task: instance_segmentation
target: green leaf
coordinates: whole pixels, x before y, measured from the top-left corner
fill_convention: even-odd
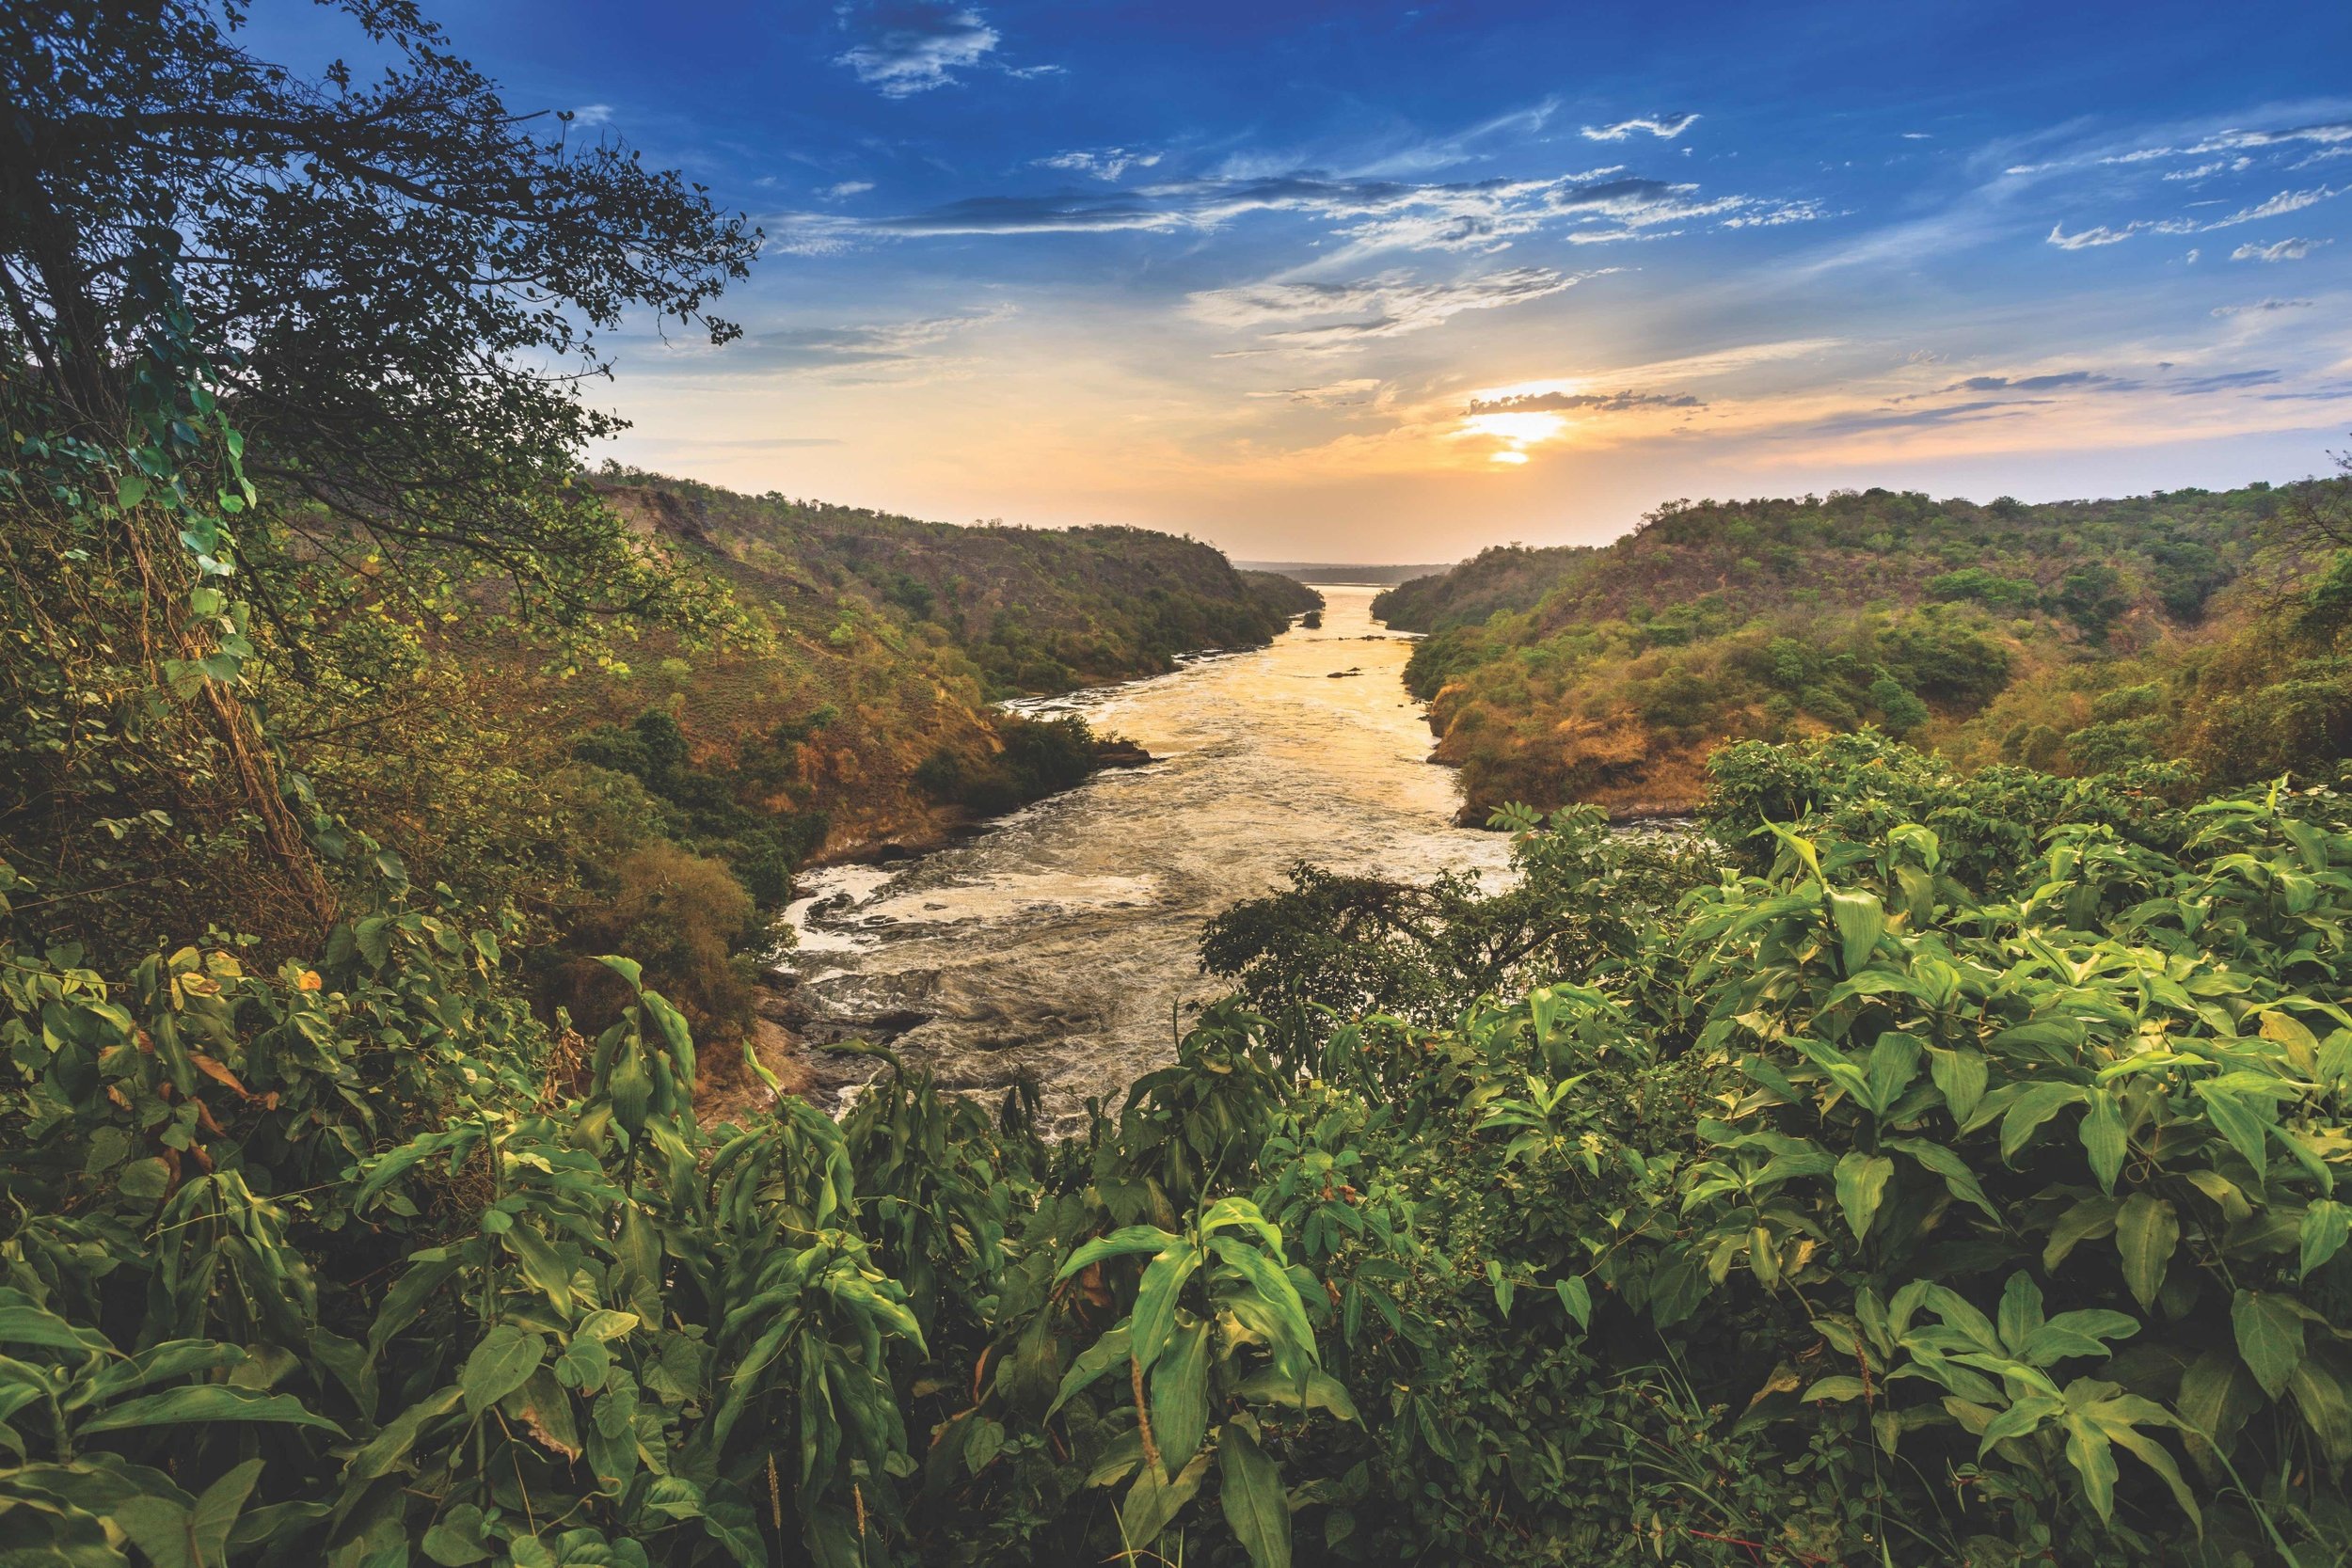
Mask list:
[[[1131,1329],[1126,1323],[1106,1333],[1091,1346],[1080,1354],[1060,1381],[1057,1396],[1045,1414],[1048,1419],[1073,1397],[1115,1367],[1125,1365],[1130,1359]]]
[[[469,1418],[477,1420],[485,1410],[524,1386],[544,1358],[546,1347],[542,1338],[507,1323],[493,1326],[469,1356],[458,1377]]]
[[[1278,1341],[1273,1347],[1277,1362],[1300,1374],[1319,1357],[1303,1303],[1288,1275],[1263,1253],[1230,1236],[1219,1235],[1211,1242],[1219,1258],[1242,1275],[1289,1340],[1288,1346]],[[1285,1365],[1295,1360],[1303,1363],[1292,1368]]]
[[[1152,1425],[1164,1464],[1180,1468],[1200,1450],[1206,1434],[1210,1406],[1209,1375],[1210,1323],[1199,1319],[1175,1330],[1165,1353],[1152,1370],[1150,1386]]]
[[[2079,1477],[2085,1495],[2102,1521],[2111,1521],[2117,1468],[2110,1442],[2099,1425],[2078,1412],[2069,1411],[2062,1419],[2067,1435],[2066,1456]]]
[[[2300,1275],[2306,1281],[2344,1245],[2348,1235],[2352,1235],[2352,1209],[2335,1199],[2319,1199],[2309,1205],[2300,1227]]]
[[[453,1506],[418,1542],[424,1554],[442,1568],[458,1568],[488,1559],[492,1554],[483,1538],[483,1515],[480,1508],[470,1503]]]
[[[2142,1309],[2152,1307],[2163,1285],[2165,1275],[2181,1233],[2174,1205],[2144,1192],[2128,1196],[2116,1215],[2116,1238],[2125,1281]]]
[[[2021,1355],[2029,1338],[2044,1324],[2043,1300],[2041,1291],[2028,1275],[2021,1271],[2011,1275],[2006,1283],[2002,1299],[1997,1309],[1996,1328],[2000,1340],[2012,1355]]]
[[[2241,1289],[2234,1293],[2231,1318],[2241,1357],[2263,1389],[2275,1401],[2283,1394],[2305,1352],[2303,1319],[2293,1298],[2276,1293],[2251,1291]]]
[[[1287,1568],[1291,1560],[1290,1514],[1279,1470],[1246,1429],[1231,1421],[1221,1431],[1217,1450],[1221,1481],[1220,1499],[1226,1519],[1255,1568]]]
[[[1886,928],[1886,915],[1877,895],[1867,892],[1840,893],[1832,891],[1828,895],[1833,918],[1841,939],[1843,972],[1850,975],[1864,968]]]
[[[2003,1161],[2008,1161],[2031,1139],[2035,1132],[2063,1107],[2085,1100],[2086,1092],[2080,1085],[2044,1082],[2032,1085],[2011,1103],[2003,1118],[2000,1132],[2000,1148]]]
[[[1143,1464],[1120,1510],[1120,1525],[1130,1547],[1142,1548],[1153,1542],[1198,1492],[1206,1476],[1211,1456],[1205,1451],[1196,1454],[1171,1482],[1159,1467]]]
[[[2079,1130],[2081,1140],[2104,1192],[2112,1193],[2126,1154],[2127,1141],[2120,1091],[2111,1087],[2092,1091]]]
[[[1872,1047],[1866,1068],[1868,1104],[1874,1115],[1883,1117],[1892,1108],[1902,1092],[1916,1076],[1922,1048],[1915,1037],[1895,1030],[1882,1034]]]
[[[1158,1253],[1179,1241],[1176,1236],[1154,1226],[1131,1226],[1091,1240],[1082,1245],[1062,1265],[1056,1275],[1056,1283],[1066,1280],[1090,1264],[1111,1257]]]
[[[1893,1160],[1882,1155],[1866,1155],[1858,1151],[1850,1151],[1839,1160],[1836,1172],[1836,1196],[1849,1225],[1858,1241],[1867,1235],[1894,1169]]]
[[[2263,1183],[2267,1170],[2267,1119],[2254,1109],[2249,1100],[2228,1090],[2217,1089],[2205,1081],[2194,1085],[2196,1094],[2203,1101],[2210,1120],[2249,1165],[2258,1187]]]
[[[1979,1052],[1931,1048],[1930,1053],[1931,1079],[1943,1094],[1956,1124],[1966,1125],[1985,1093],[1989,1073],[1989,1060]]]
[[[1565,1309],[1576,1323],[1580,1329],[1589,1329],[1592,1306],[1589,1289],[1582,1276],[1571,1276],[1558,1281],[1555,1288]]]
[[[224,1472],[199,1497],[188,1516],[187,1528],[197,1562],[210,1568],[228,1561],[228,1538],[263,1467],[262,1459],[249,1459]]]
[[[1184,1284],[1205,1259],[1200,1249],[1188,1242],[1181,1242],[1161,1252],[1146,1269],[1138,1289],[1132,1319],[1133,1357],[1144,1370],[1149,1371],[1165,1345],[1173,1326],[1179,1295]]]
[[[313,1427],[342,1436],[342,1427],[310,1412],[294,1396],[266,1394],[225,1385],[197,1385],[123,1402],[81,1423],[79,1432],[86,1433],[167,1424],[230,1421],[271,1422]]]

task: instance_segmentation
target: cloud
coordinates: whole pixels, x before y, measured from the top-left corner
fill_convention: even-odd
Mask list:
[[[2291,237],[2265,245],[2249,243],[2237,246],[2232,253],[2231,260],[2273,262],[2303,259],[2331,241],[2325,239],[2295,238]]]
[[[2274,312],[2288,309],[2311,308],[2314,302],[2309,299],[2270,297],[2246,304],[2227,305],[2214,308],[2211,314],[2218,319],[2249,312]]]
[[[1754,222],[1788,223],[1822,215],[1808,203],[1774,203],[1741,195],[1703,197],[1697,184],[1626,177],[1595,180],[1587,175],[1428,183],[1334,176],[1308,171],[1282,175],[1181,180],[1108,191],[976,197],[911,214],[859,220],[820,214],[779,214],[769,220],[780,249],[805,252],[836,249],[857,239],[1212,230],[1259,213],[1292,213],[1326,223],[1361,253],[1386,249],[1498,250],[1523,235],[1558,229],[1571,241],[1625,239],[1667,225],[1741,215]]]
[[[1979,422],[2023,416],[2032,408],[2047,405],[2056,400],[2029,399],[2026,400],[1985,400],[1897,412],[1877,412],[1840,416],[1817,422],[1811,429],[1822,434],[1853,434],[1879,430]]]
[[[580,105],[571,111],[573,124],[584,127],[601,125],[609,122],[612,118],[614,111],[612,105],[600,103]]]
[[[1945,392],[1961,391],[1982,392],[2004,390],[2023,392],[2039,392],[2073,388],[2121,388],[2132,385],[2106,374],[2083,370],[2017,377],[1981,375],[1968,378],[1945,388]]]
[[[961,333],[1011,317],[1016,311],[1008,305],[980,310],[890,323],[786,328],[750,335],[726,349],[712,364],[723,371],[782,372],[838,372],[907,365],[931,358],[928,351]]]
[[[1248,393],[1248,398],[1263,400],[1279,399],[1323,407],[1343,407],[1370,404],[1383,384],[1377,377],[1347,378],[1322,385]]]
[[[939,0],[868,0],[863,4],[844,4],[835,10],[844,29],[860,40],[835,58],[835,63],[850,67],[860,81],[876,87],[884,97],[902,98],[953,84],[955,71],[977,66],[1001,41],[999,33],[975,9]]]
[[[1572,274],[1543,267],[1525,267],[1452,281],[1421,281],[1402,273],[1346,282],[1265,282],[1195,293],[1186,302],[1194,317],[1215,325],[1258,330],[1269,341],[1284,346],[1328,350],[1349,348],[1364,341],[1396,337],[1435,327],[1463,311],[1498,309],[1545,298],[1616,268]]]
[[[1673,139],[1695,123],[1700,117],[1697,113],[1680,113],[1671,115],[1636,117],[1604,126],[1585,126],[1581,133],[1585,138],[1596,141],[1623,141],[1638,132],[1644,132],[1662,139]]]
[[[1117,182],[1131,167],[1147,168],[1157,165],[1163,157],[1160,152],[1142,152],[1117,147],[1089,150],[1072,150],[1035,160],[1035,166],[1086,174],[1106,182]]]
[[[1912,132],[1900,133],[1901,139],[1912,140],[1922,140],[1934,139],[1933,135],[1929,133]]]
[[[866,181],[845,181],[818,189],[816,194],[821,198],[837,200],[870,191],[875,188],[873,182]]]
[[[2300,211],[2341,194],[2344,187],[2322,187],[2299,191],[2284,191],[2257,205],[2242,209],[2234,214],[2203,226],[2208,230],[2224,228]]]
[[[2208,374],[2168,384],[2165,389],[2176,396],[2204,395],[2274,384],[2281,380],[2280,372],[2265,369]]]
[[[1692,408],[1707,406],[1702,400],[1692,394],[1644,393],[1626,390],[1612,394],[1572,393],[1551,391],[1471,401],[1464,411],[1468,415],[1574,411],[1624,412],[1652,408]]]
[[[2098,226],[2071,234],[2063,232],[2062,224],[2054,224],[2044,243],[2068,251],[2109,245],[2127,240],[2141,232],[2180,233],[2199,231],[2200,226],[2188,220],[2169,219],[2165,220],[2135,220],[2120,228]]]

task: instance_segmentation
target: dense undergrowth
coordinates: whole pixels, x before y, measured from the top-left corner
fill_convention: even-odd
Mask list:
[[[1882,741],[1874,757],[1782,749],[1727,766],[1716,831],[1727,849],[1612,837],[1590,811],[1517,820],[1522,885],[1491,900],[1461,889],[1429,927],[1237,911],[1211,952],[1244,986],[1084,1139],[1041,1144],[1018,1097],[989,1109],[889,1067],[840,1126],[793,1100],[742,1126],[696,1124],[694,1048],[683,1019],[617,958],[630,1007],[595,1042],[543,1028],[513,998],[495,926],[392,881],[310,959],[251,971],[217,934],[105,978],[26,942],[39,886],[11,874],[6,1098],[1,1522],[32,1562],[1077,1562],[1149,1549],[1184,1561],[2196,1562],[2343,1560],[2352,1441],[2345,1113],[2352,1079],[2343,924],[2352,907],[2352,822],[2334,796],[2267,794],[2187,805],[2042,781],[1931,829],[1903,796],[1933,765]],[[1763,770],[1817,809],[1787,826],[1752,815]]]

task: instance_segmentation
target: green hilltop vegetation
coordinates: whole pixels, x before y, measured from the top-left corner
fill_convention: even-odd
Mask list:
[[[2310,484],[2028,505],[2003,499],[1982,506],[1879,489],[1794,499],[1670,504],[1604,548],[1493,548],[1444,574],[1392,588],[1375,606],[1392,626],[1431,634],[1416,648],[1407,681],[1431,705],[1439,758],[1459,767],[1470,817],[1506,801],[1592,801],[1622,816],[1688,814],[1705,792],[1705,756],[1726,741],[1799,739],[1869,724],[1977,767],[2002,761],[2075,774],[2177,757],[2215,783],[2330,767],[2352,732],[2352,693],[2337,644],[2344,623],[2322,579],[2335,545],[2314,514],[2333,490]],[[2319,596],[2291,616],[2275,612],[2282,581]]]
[[[1188,636],[1270,631],[1288,610],[1182,541],[936,529],[582,468],[593,341],[633,307],[726,341],[713,299],[751,263],[758,236],[623,148],[550,141],[402,6],[358,6],[396,67],[373,86],[308,81],[248,56],[224,11],[163,4],[0,12],[9,133],[0,298],[0,1561],[11,1568],[1004,1568],[1041,1563],[1327,1564],[2339,1568],[2352,1556],[2352,804],[2316,775],[2209,794],[2169,765],[2091,772],[2081,726],[2058,731],[2068,777],[2026,760],[1954,761],[1866,729],[1722,744],[1708,756],[1697,833],[1615,834],[1594,806],[1502,812],[1519,873],[1502,892],[1293,872],[1288,887],[1212,922],[1201,957],[1232,990],[1080,1137],[1040,1138],[1028,1093],[984,1105],[890,1059],[838,1122],[783,1087],[728,1009],[743,941],[791,865],[857,823],[1050,787],[1089,763],[1089,736],[993,715],[995,692],[1160,666]],[[2131,530],[2070,561],[1994,541],[1840,611],[1838,648],[1778,622],[1808,687],[1849,692],[1878,665],[1962,736],[2046,658],[2058,693],[2162,681],[2206,714],[2329,715],[2349,531],[2340,484],[2151,503],[2234,585],[2171,611]],[[1601,626],[1692,628],[1623,661],[1753,641],[1659,590]],[[1965,714],[1923,689],[1943,650],[1964,670],[2003,650],[2010,676]],[[2034,603],[1931,598],[1926,581],[1996,562]],[[1467,637],[1542,616],[1545,590]],[[501,280],[562,279],[553,306]]]

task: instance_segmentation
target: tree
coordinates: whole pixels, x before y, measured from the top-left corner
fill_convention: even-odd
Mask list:
[[[410,565],[421,587],[485,564],[507,580],[519,609],[571,613],[642,604],[655,589],[625,529],[567,484],[584,442],[621,426],[581,402],[581,381],[608,371],[596,336],[638,309],[726,342],[739,329],[709,311],[719,291],[745,274],[761,237],[675,173],[652,170],[616,138],[576,139],[569,115],[518,114],[407,0],[318,0],[350,21],[355,47],[384,64],[372,86],[339,60],[315,81],[252,55],[240,41],[244,8],[225,0],[26,0],[0,10],[0,296],[11,380],[39,387],[65,428],[103,441],[124,423],[142,321],[131,278],[143,255],[167,258],[199,342],[237,348],[222,388],[233,421],[250,443],[247,474],[285,500],[276,534],[248,530],[239,545],[261,610],[282,626],[298,618],[281,581],[296,561]]]

